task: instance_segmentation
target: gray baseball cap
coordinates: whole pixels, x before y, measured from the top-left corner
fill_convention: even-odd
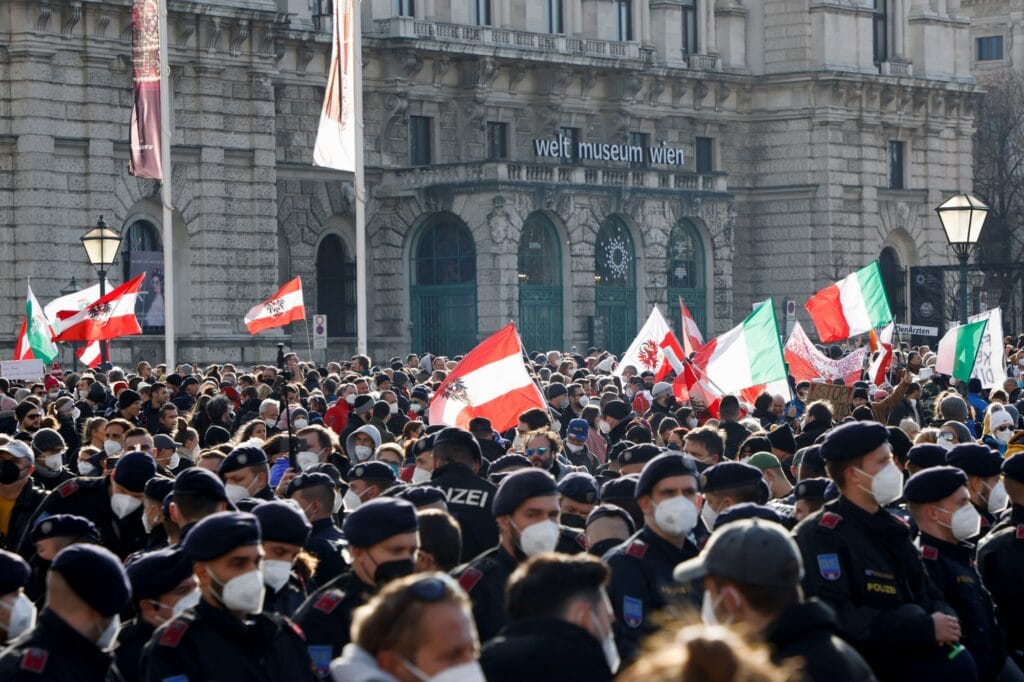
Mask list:
[[[777,524],[753,519],[737,521],[714,533],[701,554],[676,566],[673,572],[674,579],[678,582],[686,582],[710,575],[725,578],[743,584],[770,587],[789,587],[798,584],[803,576],[803,567],[800,552],[794,540]]]

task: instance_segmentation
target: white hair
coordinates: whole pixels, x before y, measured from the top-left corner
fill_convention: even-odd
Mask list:
[[[269,398],[263,400],[260,404],[259,410],[259,414],[262,415],[266,412],[267,408],[273,407],[279,410],[279,401]]]

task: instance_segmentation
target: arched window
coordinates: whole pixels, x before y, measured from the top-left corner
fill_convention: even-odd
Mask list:
[[[595,247],[596,323],[594,342],[614,353],[624,352],[637,332],[636,317],[635,260],[633,241],[625,224],[619,218],[611,217],[606,220],[598,234]]]
[[[318,247],[316,264],[317,284],[317,312],[327,315],[328,336],[341,337],[356,336],[355,262],[349,255],[343,241],[338,235],[330,234],[323,239]]]
[[[890,306],[894,319],[899,322],[906,320],[906,305],[907,271],[902,265],[901,259],[898,251],[893,246],[887,246],[882,249],[879,258],[879,266],[886,293],[888,297]]]
[[[562,286],[561,248],[557,234],[549,219],[540,212],[529,217],[524,225],[518,253],[519,313],[518,328],[526,349],[532,351],[543,351],[560,348],[562,340]]]
[[[475,247],[471,233],[460,219],[450,214],[440,214],[427,220],[421,229],[413,249],[411,299],[413,350],[448,355],[467,352],[477,343],[476,277],[476,258]]]
[[[124,230],[121,252],[124,282],[146,272],[146,277],[136,299],[136,315],[145,334],[162,334],[165,326],[164,311],[164,298],[163,253],[160,233],[156,226],[148,220],[141,219],[135,221]]]
[[[681,296],[703,336],[707,334],[707,313],[706,309],[707,289],[705,270],[705,259],[703,242],[695,226],[690,221],[684,220],[675,225],[671,231],[669,244],[668,277],[669,294],[668,306],[677,336],[682,328],[678,301]]]

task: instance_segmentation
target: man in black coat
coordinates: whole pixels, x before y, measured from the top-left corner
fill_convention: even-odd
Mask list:
[[[586,554],[571,556],[548,554],[529,559],[511,575],[506,589],[510,623],[482,649],[480,662],[488,682],[518,682],[525,679],[534,682],[558,682],[573,679],[595,682],[610,681],[620,664],[612,630],[614,615],[604,590],[609,574],[608,568],[596,558]],[[538,652],[551,652],[553,642],[557,642],[557,655],[538,655]]]
[[[781,525],[757,519],[735,521],[715,533],[701,555],[680,565],[674,572],[675,580],[684,583],[703,578],[706,604],[703,616],[708,625],[720,623],[743,624],[758,632],[770,648],[773,660],[778,663],[798,658],[803,680],[810,682],[865,682],[875,679],[870,667],[854,648],[838,637],[835,615],[831,608],[816,599],[804,600],[799,584],[803,567],[798,547]]]

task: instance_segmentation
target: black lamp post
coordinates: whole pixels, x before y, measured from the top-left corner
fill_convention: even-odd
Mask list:
[[[979,239],[981,231],[990,208],[972,194],[959,194],[947,200],[935,209],[943,226],[948,241],[959,261],[960,270],[959,293],[959,308],[960,324],[967,324],[968,296],[967,286],[968,282],[967,269],[971,251]]]
[[[70,281],[60,292],[62,296],[67,296],[76,292],[78,289],[76,279],[73,275]],[[73,371],[77,372],[77,364],[78,364],[76,352],[77,350],[77,346],[76,342],[69,342],[72,350],[72,367]]]
[[[96,268],[100,279],[100,297],[102,298],[106,293],[105,287],[108,268],[114,263],[123,237],[116,231],[108,227],[101,214],[96,226],[80,238],[86,251],[89,262]],[[108,342],[104,341],[101,345],[101,362],[107,363],[109,358],[109,351]]]

